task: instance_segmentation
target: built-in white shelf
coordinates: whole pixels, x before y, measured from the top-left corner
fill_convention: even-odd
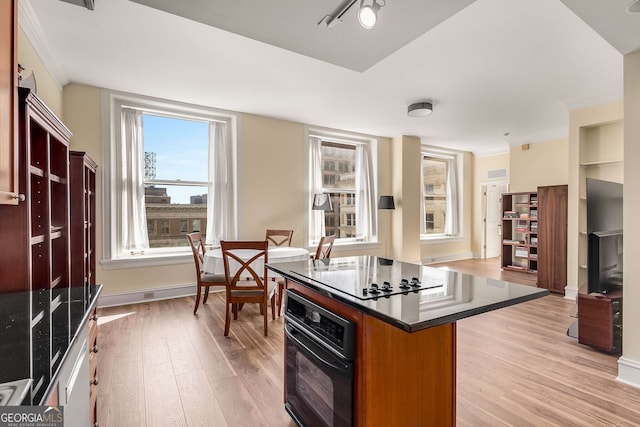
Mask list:
[[[623,159],[614,159],[612,160],[604,160],[585,162],[581,162],[580,165],[585,167],[596,166],[612,164],[619,164],[623,163]]]

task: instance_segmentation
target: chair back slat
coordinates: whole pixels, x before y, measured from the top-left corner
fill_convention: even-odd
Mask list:
[[[265,239],[269,242],[276,246],[291,246],[293,230],[268,229],[267,228]]]
[[[250,276],[255,282],[255,288],[264,288],[264,284],[267,278],[267,271],[266,264],[268,261],[268,242],[266,241],[221,241],[221,247],[225,272],[230,290],[239,289],[247,290],[246,286],[238,287],[238,282],[243,278]],[[258,251],[249,258],[245,260],[237,253],[233,252],[237,250],[251,250]],[[263,271],[258,271],[251,265],[256,261],[261,259],[263,266]],[[237,266],[230,264],[232,259]]]
[[[331,253],[334,242],[336,238],[336,235],[331,235],[329,236],[325,236],[321,238],[318,244],[316,252],[314,259],[326,259],[330,258]]]
[[[187,238],[190,244],[190,245],[198,273],[202,271],[202,266],[204,262],[204,254],[206,253],[206,249],[203,241],[200,232],[187,233]]]

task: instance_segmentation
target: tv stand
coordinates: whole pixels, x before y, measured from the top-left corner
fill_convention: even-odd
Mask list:
[[[578,342],[608,353],[619,355],[622,351],[622,290],[613,290],[605,294],[595,293],[586,293],[580,292],[578,295]]]

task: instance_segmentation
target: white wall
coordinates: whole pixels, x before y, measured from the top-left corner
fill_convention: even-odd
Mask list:
[[[626,55],[624,59],[624,106],[625,116],[632,119],[624,120],[624,157],[626,166],[624,170],[624,205],[623,209],[624,231],[624,252],[623,323],[623,356],[619,362],[619,379],[640,388],[640,329],[636,326],[640,324],[640,285],[637,280],[640,275],[640,265],[637,261],[640,257],[640,225],[637,220],[640,209],[640,192],[636,186],[640,183],[640,169],[635,161],[640,162],[640,120],[636,119],[640,116],[640,52]]]

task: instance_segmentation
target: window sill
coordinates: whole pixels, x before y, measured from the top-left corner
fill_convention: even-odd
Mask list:
[[[132,268],[140,268],[169,265],[182,264],[193,262],[193,255],[189,252],[172,252],[170,253],[158,253],[124,257],[112,259],[106,259],[99,261],[103,269],[108,270]]]
[[[369,250],[377,250],[383,247],[380,242],[349,242],[347,243],[335,243],[332,250],[332,254],[344,252],[354,251]],[[315,253],[317,247],[313,247],[309,248],[310,253]]]
[[[440,243],[445,243],[463,241],[465,237],[458,235],[454,236],[436,235],[438,236],[421,237],[420,241],[422,245],[423,244]]]

